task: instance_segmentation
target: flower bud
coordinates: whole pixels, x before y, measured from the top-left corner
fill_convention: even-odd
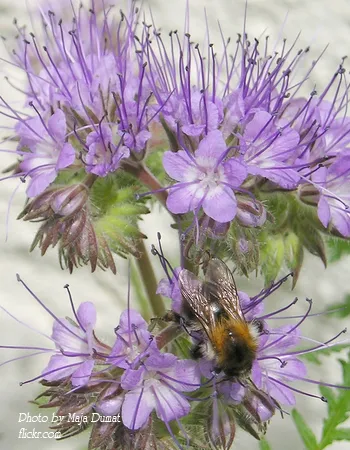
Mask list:
[[[237,210],[236,219],[240,225],[247,227],[261,227],[265,223],[266,219],[266,211],[262,203],[257,200],[253,200],[249,198],[237,197]]]
[[[299,187],[298,192],[299,197],[302,202],[309,205],[316,206],[317,206],[320,198],[320,194],[318,189],[314,186],[310,184],[304,184]]]
[[[61,216],[67,216],[71,215],[82,208],[86,203],[88,199],[88,189],[82,184],[75,185],[59,190],[53,197],[51,203],[52,210],[57,214]]]

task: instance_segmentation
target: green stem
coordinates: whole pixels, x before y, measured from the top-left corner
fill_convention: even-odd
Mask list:
[[[145,247],[144,241],[141,238],[137,244],[141,257],[135,260],[138,267],[142,280],[148,299],[150,305],[153,313],[157,317],[163,317],[166,311],[162,297],[158,294],[156,294],[157,286],[158,285],[156,279],[153,269],[152,265]]]
[[[152,191],[157,191],[163,188],[162,186],[155,176],[141,163],[133,163],[124,163],[124,169],[136,178],[143,184]],[[155,195],[161,203],[162,205],[166,207],[167,191],[161,191],[159,192],[155,192]]]

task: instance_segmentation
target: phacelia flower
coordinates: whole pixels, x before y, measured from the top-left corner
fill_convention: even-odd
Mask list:
[[[76,311],[68,288],[74,320],[69,318],[61,319],[55,316],[18,276],[20,281],[34,298],[54,319],[52,337],[46,336],[55,344],[55,349],[43,347],[19,346],[3,346],[1,347],[29,351],[25,357],[45,353],[52,354],[48,363],[40,375],[22,383],[23,384],[39,380],[49,389],[40,398],[50,397],[46,406],[50,407],[53,400],[62,418],[59,431],[67,437],[76,433],[77,429],[72,416],[79,416],[81,421],[92,426],[92,449],[99,448],[98,442],[103,441],[116,443],[126,430],[131,430],[136,434],[133,438],[138,439],[138,429],[144,429],[154,422],[153,411],[169,430],[171,439],[172,432],[169,423],[174,420],[178,421],[191,411],[191,398],[186,394],[197,390],[201,387],[200,373],[197,362],[189,359],[183,359],[158,347],[158,337],[149,332],[147,323],[138,312],[129,308],[121,314],[119,325],[115,328],[114,345],[105,344],[98,339],[94,330],[96,322],[96,311],[92,302],[82,303]],[[100,422],[114,423],[112,430],[101,427]],[[102,418],[98,421],[92,419],[94,414]],[[115,447],[122,449],[124,444],[120,441],[120,446]]]
[[[23,159],[19,166],[22,176],[31,178],[27,191],[28,197],[35,197],[43,192],[57,177],[59,171],[72,165],[75,160],[75,151],[73,147],[67,140],[67,131],[65,115],[61,109],[57,109],[55,113],[46,120],[42,116],[35,117],[19,123],[16,130],[20,140],[19,146],[19,150],[23,157]]]
[[[220,132],[212,130],[200,143],[198,148],[193,155],[187,150],[181,150],[176,153],[169,151],[164,154],[163,164],[166,171],[171,177],[180,182],[173,185],[168,195],[167,204],[170,211],[177,214],[195,211],[201,207],[208,216],[218,222],[229,222],[236,216],[237,205],[234,190],[239,188],[247,176],[247,171],[244,163],[233,159],[226,160],[228,150]]]

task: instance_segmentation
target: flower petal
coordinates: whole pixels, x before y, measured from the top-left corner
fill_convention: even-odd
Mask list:
[[[233,187],[240,187],[246,178],[248,174],[247,168],[245,164],[237,159],[232,158],[223,164],[225,176],[229,184]]]
[[[170,211],[175,214],[180,214],[195,210],[198,206],[200,202],[204,195],[201,190],[198,183],[184,186],[175,187],[170,190],[167,200],[167,206]],[[201,192],[203,195],[200,196]]]
[[[203,203],[203,209],[206,214],[217,222],[224,223],[231,221],[235,217],[237,209],[237,204],[236,199],[233,192],[228,189],[221,186],[217,186],[216,188],[210,190],[205,199]]]
[[[169,151],[165,151],[163,158],[163,166],[168,175],[175,180],[180,181],[193,181],[198,177],[194,176],[192,178],[188,176],[190,171],[195,168],[195,162],[190,157],[185,150],[181,150],[176,153]]]
[[[89,327],[94,328],[94,327],[96,323],[96,309],[93,303],[91,302],[84,302],[79,305],[77,312],[77,315],[80,323],[84,329],[89,328]]]
[[[209,132],[207,136],[203,139],[202,139],[196,152],[196,160],[199,156],[202,159],[206,158],[212,160],[218,160],[227,149],[227,147],[221,131],[217,130]]]
[[[147,389],[139,388],[139,389],[128,392],[125,397],[122,407],[122,420],[124,425],[131,430],[135,430],[141,428],[146,422],[153,409],[154,409],[156,404],[154,395]]]
[[[190,405],[188,401],[180,394],[174,391],[167,386],[159,382],[154,389],[154,393],[156,398],[156,405],[155,407],[158,418],[159,418],[165,422],[169,422],[174,419],[182,417],[186,415],[190,412]]]
[[[76,387],[78,386],[82,386],[88,383],[95,363],[94,360],[90,359],[91,360],[87,360],[80,365],[77,370],[75,370],[73,374],[71,379],[72,385]]]
[[[330,221],[331,215],[330,207],[325,197],[321,195],[318,203],[318,207],[317,211],[318,217],[324,227],[327,228]]]

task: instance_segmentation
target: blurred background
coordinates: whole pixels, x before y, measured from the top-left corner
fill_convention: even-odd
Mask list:
[[[63,286],[69,283],[76,304],[85,301],[94,301],[98,312],[97,334],[104,342],[113,343],[113,329],[119,321],[119,313],[126,305],[127,263],[117,257],[117,275],[101,271],[91,274],[87,268],[76,270],[72,275],[60,269],[56,250],[50,250],[43,259],[38,252],[27,253],[38,225],[15,220],[25,201],[25,186],[21,186],[13,197],[19,180],[8,180],[0,184],[0,304],[35,330],[51,334],[52,319],[17,281],[15,274],[19,273],[45,304],[60,317],[70,315],[68,298]],[[304,62],[307,66],[329,45],[311,78],[310,86],[324,87],[337,68],[340,61],[350,50],[350,0],[287,0],[248,0],[247,30],[251,37],[258,37],[264,32],[274,39],[286,37],[290,44],[301,31],[297,48],[311,45],[311,51]],[[18,439],[19,429],[24,426],[29,429],[46,430],[48,425],[18,423],[19,412],[36,413],[36,409],[27,402],[41,392],[36,382],[19,387],[19,382],[36,377],[47,363],[47,356],[34,358],[22,359],[0,367],[0,449],[37,450],[52,448],[59,450],[81,450],[86,448],[87,434],[61,442],[33,439]],[[319,260],[308,254],[295,291],[286,285],[268,301],[267,309],[288,304],[296,295],[301,300],[295,307],[296,315],[306,310],[305,297],[314,299],[314,312],[322,311],[334,303],[342,301],[345,294],[350,292],[350,256],[325,268]],[[218,20],[226,35],[234,39],[237,33],[242,31],[245,9],[245,0],[189,0],[192,39],[200,42],[205,36],[205,8],[213,42],[219,42]],[[156,231],[162,232],[165,251],[174,265],[178,265],[178,250],[173,244],[177,241],[174,232],[169,229],[170,221],[167,215],[156,206],[141,226],[148,237],[147,247],[156,242]],[[0,310],[0,345],[27,345],[46,346],[50,343],[33,330],[25,327]],[[165,31],[182,28],[185,15],[185,1],[144,0],[145,8],[151,7],[156,23]],[[287,415],[282,419],[277,413],[268,430],[267,438],[274,450],[301,450],[303,445],[295,430],[292,419]],[[26,24],[32,30],[31,17],[27,12],[37,3],[21,0],[0,0],[1,36],[14,36],[12,21],[15,16],[20,25]],[[303,328],[304,335],[317,340],[327,340],[346,326],[346,321],[319,316],[310,318]],[[311,428],[319,434],[328,406],[317,399],[297,396],[297,409],[306,417]],[[340,366],[335,359],[328,359],[322,367],[310,367],[310,378],[337,383],[341,382]],[[249,280],[237,279],[239,289],[255,295],[262,287],[262,280],[253,277]],[[1,77],[0,93],[18,107],[22,107],[21,97]],[[237,432],[234,449],[258,449],[258,443],[243,432]],[[20,355],[10,350],[1,349],[0,363]],[[10,155],[1,152],[1,169],[14,162]],[[347,443],[337,443],[328,448],[332,450],[344,450],[349,448]],[[11,80],[20,86],[23,75],[14,71]],[[303,384],[302,389],[317,394],[317,386]],[[157,262],[154,258],[154,265],[160,280],[163,275]],[[0,60],[1,75],[6,72],[5,63]],[[115,3],[118,9],[126,3],[107,1],[105,3]],[[0,117],[1,126],[9,125],[5,118]],[[5,50],[1,46],[0,57],[7,58]],[[42,410],[43,414],[51,415],[52,411]],[[61,2],[69,6],[69,1]]]

